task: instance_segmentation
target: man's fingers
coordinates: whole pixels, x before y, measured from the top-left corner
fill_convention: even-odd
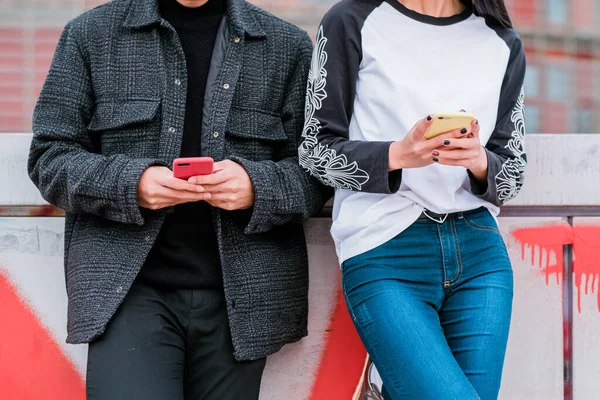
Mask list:
[[[179,191],[185,191],[192,192],[196,193],[205,191],[203,187],[200,185],[193,184],[181,179],[175,178],[172,176],[166,176],[159,180],[159,183],[163,186],[167,188]]]
[[[217,172],[221,170],[228,169],[229,166],[232,166],[230,165],[235,163],[234,162],[230,160],[223,160],[214,163],[214,172]]]
[[[211,199],[212,195],[212,194],[208,192],[198,193],[192,193],[184,191],[175,191],[177,192],[172,195],[177,196],[178,200],[183,200],[184,202],[188,202],[205,201]]]
[[[205,186],[213,185],[217,185],[227,181],[231,178],[231,175],[227,169],[222,169],[224,170],[219,170],[212,174],[195,176],[188,179],[188,183],[195,184]]]
[[[208,192],[214,195],[217,193],[232,193],[236,192],[235,188],[232,181],[227,181],[222,183],[214,185],[206,185],[204,186],[205,192]]]
[[[210,192],[211,194],[211,199],[212,201],[231,202],[236,201],[237,197],[234,193],[230,192]]]
[[[211,193],[205,192],[193,192],[182,190],[177,190],[165,187],[159,198],[163,199],[174,204],[179,204],[189,202],[204,201],[211,198]]]
[[[160,185],[157,185],[148,191],[147,197],[143,202],[142,206],[151,209],[156,210],[179,204],[191,202],[204,201],[211,198],[211,193],[201,193],[182,190],[176,190]]]
[[[210,200],[208,201],[207,201],[210,205],[216,208],[229,211],[234,210],[234,203],[232,202],[220,200]]]

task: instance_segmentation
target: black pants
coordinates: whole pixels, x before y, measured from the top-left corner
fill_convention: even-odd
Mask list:
[[[88,355],[87,382],[87,400],[191,400],[212,399],[219,400],[258,399],[261,377],[267,359],[247,362],[237,362],[234,358],[223,290],[197,290],[185,289],[163,290],[141,284],[135,283],[101,337],[90,344]]]

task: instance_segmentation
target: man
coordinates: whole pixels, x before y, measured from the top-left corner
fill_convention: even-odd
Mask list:
[[[297,154],[303,123],[304,98],[312,45],[306,33],[241,0],[116,0],[88,12],[70,22],[64,30],[34,114],[34,134],[29,162],[29,175],[48,201],[66,210],[65,247],[69,343],[89,343],[87,386],[88,399],[257,399],[266,356],[307,335],[307,254],[301,222],[320,210],[328,194],[298,166]],[[177,180],[169,169],[175,157],[208,156],[215,158],[215,174]]]

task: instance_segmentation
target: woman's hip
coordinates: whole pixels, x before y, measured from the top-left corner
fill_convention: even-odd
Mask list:
[[[425,288],[430,286],[438,288],[458,280],[499,271],[511,271],[511,265],[507,250],[495,219],[485,208],[471,211],[451,214],[441,223],[425,217],[419,219],[408,228],[392,239],[373,249],[345,261],[342,266],[344,284],[346,292],[351,292],[361,286],[386,280],[392,280]]]

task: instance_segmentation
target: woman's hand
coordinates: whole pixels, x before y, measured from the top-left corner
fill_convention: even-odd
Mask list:
[[[457,166],[461,166],[469,170],[479,180],[484,182],[487,178],[488,161],[486,152],[480,141],[479,137],[480,127],[476,119],[471,124],[470,131],[463,138],[457,139],[445,138],[442,145],[431,152],[432,161],[444,165]]]
[[[457,141],[464,140],[468,133],[466,129],[453,131],[436,137],[429,140],[425,139],[424,136],[432,121],[431,115],[416,123],[403,140],[392,143],[389,152],[389,171],[407,168],[415,168],[427,166],[435,162],[432,152],[445,146],[446,141],[450,144]]]

